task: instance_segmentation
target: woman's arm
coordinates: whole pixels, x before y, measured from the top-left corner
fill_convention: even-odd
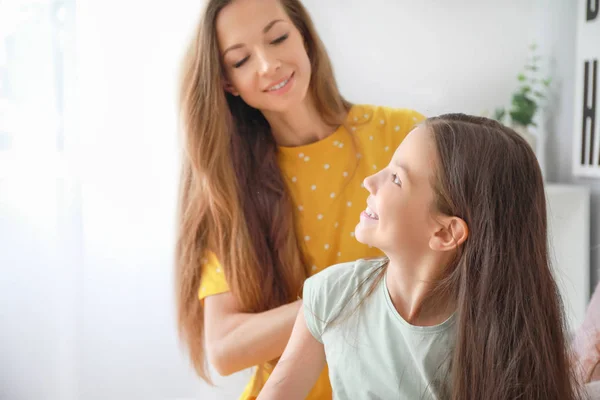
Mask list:
[[[205,297],[204,304],[205,334],[208,358],[211,364],[220,375],[226,376],[244,369],[276,359],[281,355],[290,337],[296,316],[301,304],[300,300],[268,311],[252,314],[240,312],[234,297],[230,292]]]
[[[281,358],[258,397],[258,400],[297,399],[305,399],[316,382],[326,363],[324,348],[323,344],[316,340],[307,327],[302,307],[300,309],[290,339]]]

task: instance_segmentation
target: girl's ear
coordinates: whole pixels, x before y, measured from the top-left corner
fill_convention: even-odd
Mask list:
[[[429,245],[432,250],[439,251],[450,251],[455,249],[467,240],[469,232],[468,226],[464,220],[458,217],[450,217],[444,216],[441,220],[438,228],[430,238]]]

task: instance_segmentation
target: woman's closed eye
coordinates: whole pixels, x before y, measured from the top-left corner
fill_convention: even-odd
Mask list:
[[[277,45],[280,44],[286,40],[289,36],[289,34],[285,34],[269,42],[273,45]],[[235,68],[239,68],[245,64],[251,56],[246,56],[246,57],[239,61],[233,64],[234,69]]]
[[[271,42],[271,44],[276,45],[281,43],[285,41],[289,36],[289,34],[285,34],[275,39]]]
[[[249,56],[246,56],[246,57],[239,61],[234,64],[233,65],[234,68],[238,68],[242,66],[249,58]]]
[[[289,36],[290,35],[286,33],[286,34],[279,37],[271,42],[271,44],[276,45],[277,45],[284,42]],[[233,63],[233,68],[239,68],[246,63],[250,57],[251,56],[247,56],[242,59],[234,64]]]
[[[402,183],[398,176],[398,174],[394,173],[392,173],[392,179],[393,183],[401,187],[402,187]]]

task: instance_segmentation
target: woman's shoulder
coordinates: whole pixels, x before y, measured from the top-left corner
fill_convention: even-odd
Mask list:
[[[348,123],[352,125],[358,125],[373,124],[381,126],[390,126],[393,128],[400,125],[413,125],[424,120],[425,116],[416,110],[409,108],[401,108],[369,104],[356,104],[351,107],[348,116]]]
[[[409,108],[396,108],[385,106],[370,105],[354,105],[350,110],[346,126],[349,127],[363,147],[364,154],[370,154],[375,158],[383,160],[386,157],[390,156],[406,136],[420,123],[425,119],[424,115],[417,111]]]

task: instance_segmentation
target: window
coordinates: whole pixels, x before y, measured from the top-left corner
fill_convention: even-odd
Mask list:
[[[65,113],[66,95],[72,86],[72,78],[66,78],[65,73],[69,69],[73,59],[74,27],[74,0],[5,0],[0,3],[0,180],[22,180],[30,175],[47,174],[57,176],[64,171]]]

